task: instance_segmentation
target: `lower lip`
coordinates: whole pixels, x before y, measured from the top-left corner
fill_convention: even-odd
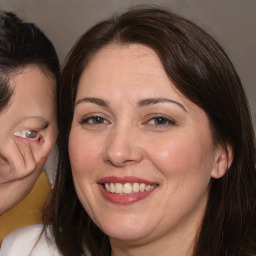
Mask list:
[[[142,200],[149,196],[152,192],[154,192],[157,187],[156,187],[149,191],[140,192],[131,194],[119,194],[111,193],[105,190],[103,186],[104,185],[99,184],[99,188],[105,199],[113,203],[118,204],[126,205],[127,204],[131,204]]]

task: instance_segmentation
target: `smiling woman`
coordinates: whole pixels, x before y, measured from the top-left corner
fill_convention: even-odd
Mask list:
[[[184,97],[175,87],[166,74],[156,53],[148,47],[138,44],[130,44],[126,46],[111,44],[104,47],[95,54],[81,76],[78,87],[76,98],[80,104],[76,104],[69,140],[69,152],[75,186],[79,198],[86,210],[93,220],[102,230],[113,238],[132,239],[143,242],[156,241],[159,233],[164,233],[173,229],[175,225],[185,217],[193,216],[192,224],[186,222],[185,231],[180,226],[180,232],[185,234],[188,229],[196,231],[197,219],[201,219],[204,211],[208,196],[207,189],[211,176],[222,177],[230,163],[219,145],[215,150],[208,119],[204,111]],[[85,97],[98,99],[109,104],[100,104],[90,101],[80,101]]]
[[[254,135],[246,98],[240,81],[229,58],[215,40],[191,22],[170,12],[153,8],[129,11],[98,24],[84,34],[72,49],[62,73],[59,100],[59,162],[54,189],[45,214],[45,223],[52,223],[46,228],[50,239],[52,234],[59,250],[58,255],[71,256],[91,255],[96,256],[139,256],[144,255],[157,256],[252,256],[256,250],[256,200],[256,185]],[[34,249],[37,253],[46,243],[40,240]],[[27,234],[34,233],[28,228]]]
[[[35,25],[28,23],[24,23],[12,13],[0,11],[0,96],[0,122],[1,126],[0,133],[0,214],[4,213],[24,198],[32,188],[41,172],[48,155],[56,139],[57,134],[56,113],[56,84],[59,74],[59,62],[54,47],[41,31]]]
[[[60,111],[60,133],[59,142],[60,158],[56,182],[46,217],[47,223],[52,222],[51,228],[58,247],[63,255],[110,255],[173,255],[178,256],[233,255],[252,255],[256,250],[255,235],[256,187],[254,135],[246,98],[240,81],[228,57],[215,40],[191,22],[172,13],[153,8],[133,10],[98,24],[82,36],[72,50],[62,73],[59,107]]]
[[[191,22],[172,13],[157,9],[139,9],[130,11],[98,24],[82,36],[72,50],[63,71],[61,79],[62,89],[60,93],[60,135],[59,140],[60,158],[56,183],[46,217],[48,223],[53,222],[52,229],[57,245],[63,255],[86,255],[87,250],[93,255],[199,255],[252,255],[256,250],[255,237],[256,187],[254,135],[246,98],[240,81],[228,57],[215,40]],[[74,186],[70,181],[73,176]]]

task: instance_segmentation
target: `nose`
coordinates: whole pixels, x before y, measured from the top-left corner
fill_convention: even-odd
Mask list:
[[[112,130],[108,136],[107,143],[105,148],[104,157],[105,162],[114,166],[119,167],[136,164],[143,160],[143,151],[140,145],[140,140],[138,132],[136,132],[134,128],[129,127],[125,128],[119,127],[119,128]]]

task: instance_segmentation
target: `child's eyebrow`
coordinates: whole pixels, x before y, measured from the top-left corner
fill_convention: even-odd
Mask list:
[[[47,121],[44,117],[40,116],[28,116],[23,119],[24,120],[35,119],[42,123],[43,124],[42,127],[44,128],[48,127],[49,123],[49,121]]]

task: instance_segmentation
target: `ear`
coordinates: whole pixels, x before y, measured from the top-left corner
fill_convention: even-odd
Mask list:
[[[218,145],[216,148],[215,157],[215,161],[213,169],[211,175],[212,178],[218,179],[224,176],[227,171],[230,167],[232,163],[233,159],[233,150],[231,146],[229,145],[223,144],[225,145]]]

